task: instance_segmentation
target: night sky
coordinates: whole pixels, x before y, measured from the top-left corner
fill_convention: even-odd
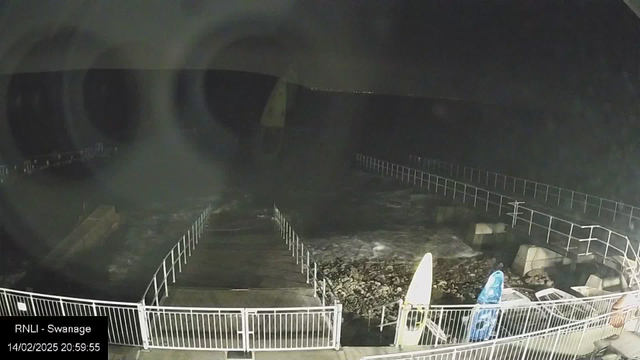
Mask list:
[[[101,132],[113,141],[134,141],[143,123],[148,129],[202,126],[222,149],[235,142],[234,136],[249,137],[276,78],[255,73],[282,75],[290,63],[297,63],[305,93],[291,109],[287,123],[324,132],[317,138],[330,143],[340,120],[345,134],[373,134],[368,143],[382,142],[392,150],[429,153],[491,168],[499,167],[525,176],[566,173],[570,184],[592,182],[593,191],[617,193],[607,184],[615,180],[618,188],[635,187],[640,109],[640,20],[624,2],[616,0],[580,1],[351,1],[327,3],[323,1],[232,2],[180,1],[151,5],[147,2],[67,2],[63,7],[45,3],[34,11],[31,0],[5,3],[0,32],[4,45],[0,63],[2,72],[31,72],[33,76],[3,76],[0,98],[8,99],[1,112],[10,126],[3,134],[38,143],[17,146],[20,152],[34,154],[43,149],[73,147],[85,131]],[[41,72],[77,65],[77,72]],[[2,153],[16,154],[2,140]],[[100,72],[103,68],[130,70],[126,72]],[[30,101],[38,106],[25,106],[24,98]],[[33,128],[48,129],[33,135]],[[29,22],[20,20],[28,12]],[[550,161],[550,151],[558,161]]]

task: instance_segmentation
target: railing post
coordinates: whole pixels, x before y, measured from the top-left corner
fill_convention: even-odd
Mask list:
[[[172,278],[172,282],[175,283],[175,268],[174,263],[175,265],[174,252],[172,247],[171,254],[171,260]]]
[[[501,216],[501,212],[503,204],[503,200],[504,196],[502,195],[500,195],[499,213],[498,216]]]
[[[523,328],[522,334],[526,334],[527,332],[527,328],[529,321],[531,310],[532,307],[528,307],[526,316],[525,317],[525,322]],[[522,335],[520,334],[514,334],[517,335]]]
[[[402,330],[404,327],[405,318],[404,311],[403,300],[398,300],[398,313],[394,338],[394,346],[399,347],[400,345],[400,339]]]
[[[546,186],[545,197],[545,204],[548,201],[549,187],[548,183]]]
[[[158,272],[154,273],[153,281],[154,287],[154,297],[156,305],[159,306],[158,295],[157,278],[157,273]]]
[[[148,325],[145,307],[143,299],[140,303],[137,303],[138,317],[139,325],[141,332],[141,336],[144,350],[149,350],[149,336]]]
[[[527,353],[529,346],[531,338],[532,337],[528,337],[526,341],[526,342],[521,358],[521,360],[525,360],[526,358]]]
[[[576,350],[575,352],[572,360],[574,360],[577,358],[578,352],[578,351],[580,348],[584,339],[584,335],[585,335],[587,328],[587,324],[588,326],[589,322],[585,322],[584,327],[583,326],[581,337],[575,350]]]
[[[300,261],[301,265],[301,273],[304,273],[304,258]],[[304,257],[304,243],[302,243],[301,246],[301,253],[303,254],[302,257]],[[297,256],[299,256],[298,253]]]
[[[168,297],[168,283],[167,279],[166,262],[166,257],[163,261],[162,266],[163,264],[163,272],[165,288],[165,296]]]
[[[317,264],[314,260],[314,282],[313,280],[314,288],[314,297],[317,297]]]
[[[486,204],[485,211],[488,212],[489,200],[490,193],[489,191],[485,192],[487,193]]]
[[[607,262],[606,261],[607,256],[610,245],[610,243],[612,233],[610,229],[609,232],[608,236],[605,250],[603,259],[603,263]],[[626,252],[624,255],[625,259],[626,257]],[[628,241],[627,242],[628,244]]]
[[[467,190],[467,186],[466,184],[462,184],[464,185],[463,189],[464,187],[463,199],[463,203],[466,203],[466,196]]]
[[[306,283],[309,284],[310,280],[310,254],[308,250],[307,249],[306,266],[307,271],[306,278]]]
[[[335,310],[334,315],[335,326],[334,337],[334,349],[339,351],[340,347],[341,330],[342,314],[342,304],[336,301],[334,307]]]
[[[602,198],[600,198],[600,205],[598,207],[598,217],[600,217],[600,213],[602,212]]]
[[[495,351],[496,344],[494,341],[491,346],[491,349],[490,354],[488,360],[493,360],[493,358]]]
[[[30,302],[32,309],[33,312],[35,316],[38,316],[38,313],[33,300],[33,294],[29,294]]]
[[[181,251],[180,242],[178,242],[178,261],[179,271],[181,274],[182,270],[182,263],[181,254],[180,256]]]
[[[571,191],[570,209],[573,209],[573,204],[575,192],[573,191]]]
[[[552,224],[553,216],[550,216],[550,218],[548,228],[547,239],[547,243],[549,243],[550,238],[551,228]]]
[[[444,194],[445,198],[447,194],[447,190],[448,180],[449,179],[445,178],[444,190]]]
[[[617,213],[617,211],[619,203],[617,202],[615,202],[615,205],[613,217],[612,221],[615,222]]]
[[[65,312],[63,300],[61,298],[59,299],[61,310],[62,316],[66,316],[66,313]]]
[[[523,188],[523,196],[527,195],[526,194],[526,191],[527,181],[525,178]]]
[[[192,246],[192,234],[190,230],[189,230],[187,234],[188,242],[187,246],[188,248],[188,256],[191,257],[192,255],[192,250],[191,252]]]
[[[326,296],[326,278],[323,278],[322,289],[322,306],[327,306],[324,304],[326,304],[325,300]]]
[[[560,335],[563,332],[560,330],[558,331],[557,332],[556,339],[555,339],[553,348],[550,353],[549,356],[549,360],[553,360],[553,358],[555,354]]]
[[[588,194],[585,194],[585,199],[583,213],[586,213],[588,200],[589,196]]]
[[[533,217],[534,213],[533,210],[531,210],[531,214],[529,224],[528,235],[531,235],[532,225],[533,221]]]
[[[438,324],[438,328],[441,329],[443,317],[444,317],[444,308],[440,308],[440,314]],[[435,342],[434,347],[437,347],[438,346],[439,336],[436,336],[436,338]]]
[[[503,319],[504,315],[504,311],[502,308],[498,308],[499,320],[497,326],[495,330],[496,338],[500,338],[500,332]]]
[[[9,316],[12,316],[11,309],[11,307],[9,305],[8,297],[6,293],[6,290],[3,290],[3,295],[6,306]]]
[[[536,181],[534,189],[534,199],[538,198],[537,197],[537,192],[538,184]]]
[[[475,187],[474,203],[474,207],[476,207],[478,194],[478,189],[479,188]]]
[[[566,251],[568,251],[570,250],[570,246],[572,238],[573,228],[574,230],[574,225],[572,222],[571,225],[570,232],[566,249]]]

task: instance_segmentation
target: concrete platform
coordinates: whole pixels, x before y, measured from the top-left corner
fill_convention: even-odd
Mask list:
[[[176,284],[181,287],[192,288],[235,289],[254,289],[258,288],[279,289],[295,289],[308,286],[306,282],[306,274],[302,274],[299,266],[295,261],[283,240],[277,235],[273,229],[265,229],[263,234],[249,234],[217,233],[207,230],[189,259],[187,265],[183,265],[183,272],[176,277]]]
[[[247,308],[272,307],[318,306],[321,306],[321,299],[314,296],[312,287],[285,289],[255,289],[237,290],[196,288],[169,287],[169,297],[164,298],[160,305],[173,306],[182,306],[189,307],[193,306],[212,307],[232,307],[236,308],[240,307]]]
[[[387,354],[410,351],[416,351],[425,349],[428,347],[410,347],[402,349],[386,346],[388,347],[345,347],[339,350],[320,350],[298,351],[272,351],[253,352],[254,360],[299,360],[303,359],[316,360],[358,360],[365,356]],[[226,354],[222,351],[197,351],[175,350],[159,350],[155,349],[150,351],[140,351],[139,358],[122,358],[122,360],[181,360],[226,360]]]

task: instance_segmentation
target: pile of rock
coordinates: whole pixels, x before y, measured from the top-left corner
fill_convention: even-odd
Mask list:
[[[528,272],[525,276],[524,282],[528,285],[533,286],[539,286],[554,287],[554,280],[550,279],[548,274],[542,269],[533,269]]]
[[[501,263],[497,263],[495,258],[490,259],[481,257],[470,259],[443,259],[439,260],[434,268],[434,287],[432,295],[433,303],[474,303],[485,284],[490,274],[497,270],[503,271],[505,278],[505,287],[515,287],[522,286],[524,283],[520,277],[512,272]]]
[[[405,296],[414,271],[415,265],[410,263],[389,260],[374,262],[367,260],[361,260],[345,261],[340,259],[320,264],[327,277],[331,280],[335,294],[342,302],[344,311],[351,314],[365,317],[369,316],[369,311],[383,304],[397,301]]]
[[[380,314],[380,305],[394,302],[404,298],[418,264],[393,260],[383,260],[374,262],[367,260],[351,260],[337,259],[333,261],[321,263],[322,269],[333,285],[335,294],[342,301],[344,311],[352,315],[377,318]],[[432,298],[433,304],[473,303],[485,284],[489,275],[496,270],[502,270],[505,274],[505,287],[516,287],[525,285],[522,279],[494,259],[477,257],[464,259],[438,259],[434,265],[434,276]]]

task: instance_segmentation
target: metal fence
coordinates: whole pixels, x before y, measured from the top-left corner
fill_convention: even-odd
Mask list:
[[[633,288],[639,286],[640,261],[636,261],[638,253],[627,236],[598,225],[581,225],[524,206],[522,201],[462,182],[363,155],[357,153],[356,164],[365,170],[378,174],[394,178],[407,185],[419,187],[424,190],[450,198],[452,202],[465,204],[484,211],[491,216],[510,225],[513,231],[528,235],[534,243],[540,243],[562,254],[577,256],[590,256],[607,265],[623,271],[629,282],[629,286]]]
[[[461,179],[468,182],[529,198],[556,207],[578,213],[582,216],[593,219],[626,231],[631,230],[640,225],[640,208],[618,201],[604,198],[543,183],[450,163],[441,160],[427,159],[411,155],[410,163],[428,171],[456,179]]]
[[[335,298],[327,279],[321,278],[316,263],[310,268],[310,254],[306,251],[306,263],[303,244],[297,240],[297,246],[293,245],[293,231],[288,222],[275,207],[276,217],[280,232],[285,228],[289,236],[282,235],[290,249],[298,249],[293,254],[301,265],[301,272],[307,271],[307,283],[313,281],[316,296],[323,296],[323,306],[278,308],[222,308],[159,306],[164,296],[168,296],[168,282],[175,282],[176,271],[180,272],[202,235],[206,221],[213,210],[209,205],[193,224],[191,228],[165,257],[156,271],[140,303],[130,303],[83,299],[41,294],[5,289],[1,289],[0,316],[107,316],[109,325],[109,344],[140,346],[146,349],[153,348],[199,350],[254,351],[310,350],[317,349],[340,349],[342,306]],[[333,302],[331,306],[324,305]]]
[[[105,148],[101,142],[77,151],[60,153],[56,152],[49,154],[37,156],[26,160],[17,160],[6,162],[0,165],[0,184],[4,184],[9,179],[24,174],[30,175],[35,172],[44,170],[51,167],[57,167],[77,162],[84,162],[89,161],[97,157],[107,157],[118,151],[118,147],[109,147]]]
[[[274,219],[281,235],[296,261],[296,264],[299,264],[301,273],[306,273],[306,280],[307,284],[312,282],[314,287],[314,297],[320,296],[322,300],[323,305],[340,302],[338,298],[335,294],[331,280],[325,276],[321,269],[311,255],[308,245],[305,250],[305,244],[301,242],[299,237],[291,225],[276,206],[274,204]]]
[[[149,348],[193,350],[261,351],[310,350],[339,348],[339,327],[341,316],[341,307],[337,305],[324,307],[266,308],[207,308],[150,306],[146,307],[146,320],[149,331]]]
[[[388,359],[401,360],[418,360],[495,359],[547,359],[574,360],[578,357],[591,353],[595,341],[619,334],[625,330],[625,326],[617,327],[612,326],[612,323],[628,324],[632,320],[637,321],[637,308],[627,308],[614,313],[610,313],[558,327],[546,329],[530,333],[482,342],[436,348],[420,351],[363,357],[362,360]]]
[[[187,264],[187,258],[191,256],[192,252],[196,247],[205,229],[205,224],[212,212],[212,206],[208,205],[205,209],[199,216],[185,235],[177,242],[163,259],[154,274],[142,297],[142,302],[146,305],[159,305],[163,298],[169,296],[169,278],[172,284],[176,282],[176,269],[180,274],[182,271],[182,266]]]
[[[632,296],[640,300],[640,291],[635,291],[601,296],[584,298],[534,302],[526,304],[508,306],[504,304],[496,305],[435,305],[427,306],[403,305],[401,300],[393,304],[389,304],[383,308],[380,329],[386,326],[396,325],[396,333],[394,345],[399,346],[399,341],[406,329],[415,328],[421,321],[427,324],[418,345],[444,346],[469,342],[471,326],[471,321],[476,313],[487,310],[495,311],[494,316],[498,319],[492,338],[503,338],[526,334],[569,324],[611,313],[613,304],[624,295]]]
[[[143,333],[140,320],[144,312],[142,304],[84,299],[60,296],[47,295],[8,289],[0,289],[2,296],[0,303],[0,316],[107,316],[109,326],[108,331],[109,343],[119,345],[144,346]]]

